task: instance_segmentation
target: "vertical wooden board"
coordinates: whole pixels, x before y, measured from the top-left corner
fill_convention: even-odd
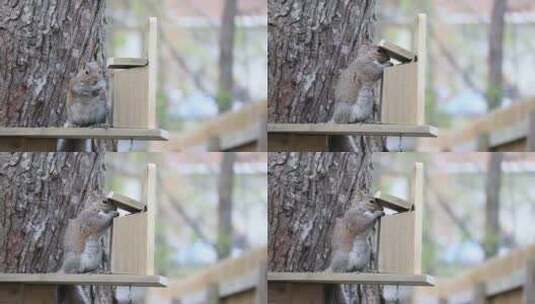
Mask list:
[[[528,121],[528,127],[526,137],[526,142],[525,151],[528,152],[535,152],[535,110],[534,112],[533,110],[529,112]]]
[[[533,259],[527,261],[526,264],[526,275],[525,282],[523,288],[522,303],[525,304],[531,303],[535,303],[535,259],[531,258]]]
[[[212,283],[207,287],[206,298],[206,303],[209,304],[218,304],[221,302],[220,299],[218,285],[214,283]]]
[[[258,134],[256,146],[256,151],[259,152],[267,152],[268,143],[267,128],[267,118],[264,114],[260,116],[260,119],[258,123]]]
[[[112,245],[111,272],[120,274],[124,273],[131,274],[153,274],[148,272],[147,265],[147,253],[146,249],[148,244],[147,233],[148,217],[147,212],[139,213],[115,218],[113,222]]]
[[[56,304],[56,292],[57,286],[53,285],[24,285],[22,295],[22,304]]]
[[[141,67],[139,68],[126,69],[120,70],[118,69],[113,71],[113,126],[117,128],[153,128],[148,118],[150,116],[149,96],[147,85],[149,78],[149,67]]]
[[[513,141],[496,146],[489,150],[487,151],[496,152],[522,152],[527,151],[527,143],[526,139],[520,139]]]
[[[311,304],[324,304],[324,298],[325,298],[323,285],[317,284],[302,284],[280,283],[268,283],[268,304],[300,304],[304,303]]]
[[[224,304],[255,304],[255,297],[256,295],[254,290],[250,290],[248,291],[247,291],[231,295],[224,298],[220,301]],[[262,302],[265,303],[267,302]]]
[[[413,257],[414,261],[412,273],[417,274],[422,274],[422,252],[423,230],[423,225],[424,199],[423,195],[424,187],[424,170],[423,163],[416,162],[414,166],[412,174],[411,187],[411,194],[410,198],[414,205],[414,231],[412,244],[414,244]]]
[[[475,285],[473,289],[473,295],[472,304],[487,304],[486,290],[486,286],[485,283],[479,283]]]
[[[415,246],[414,242],[415,218],[415,212],[405,212],[386,216],[381,219],[381,226],[379,246],[380,250],[379,255],[379,272],[396,273],[413,274],[415,267]]]
[[[439,298],[438,300],[438,304],[448,304],[448,300],[445,298]]]
[[[157,45],[158,41],[157,17],[150,17],[148,23],[148,30],[147,28],[148,40],[146,46],[147,50],[146,51],[149,64],[148,65],[148,79],[147,88],[148,92],[147,107],[146,109],[147,113],[147,127],[151,129],[156,128],[156,104],[157,86],[158,64],[158,49]]]
[[[150,275],[155,274],[154,260],[155,242],[155,223],[157,210],[156,201],[157,194],[156,193],[156,184],[157,180],[156,171],[156,165],[151,163],[147,165],[145,180],[143,184],[142,195],[143,200],[146,204],[147,209],[145,213],[147,218],[147,223],[145,235],[147,241],[146,246],[144,249],[146,256],[146,270],[145,274]]]
[[[268,135],[268,152],[295,152],[299,151],[308,152],[328,152],[328,136],[318,135],[306,135],[290,134],[272,133]]]
[[[476,145],[477,152],[486,152],[490,150],[490,137],[488,133],[483,133],[477,136]]]
[[[20,303],[21,299],[21,294],[22,286],[18,284],[1,284],[0,287],[0,304],[5,304]]]
[[[427,45],[426,41],[427,33],[427,16],[424,14],[418,14],[416,24],[416,43],[415,47],[417,56],[417,79],[416,83],[417,89],[416,112],[416,124],[421,125],[425,124],[425,114],[426,76],[427,54]]]
[[[411,63],[395,65],[384,70],[382,89],[381,122],[385,123],[406,124],[425,124],[418,119],[420,109],[418,106],[418,82],[417,75],[419,62],[411,62]]]
[[[535,302],[522,302],[522,295],[523,293],[521,289],[518,289],[503,293],[493,296],[487,299],[487,304],[511,304],[530,303],[535,303]]]
[[[268,296],[267,293],[267,266],[265,263],[261,263],[260,266],[258,274],[258,280],[257,285],[255,289],[255,304],[262,304],[267,303]]]

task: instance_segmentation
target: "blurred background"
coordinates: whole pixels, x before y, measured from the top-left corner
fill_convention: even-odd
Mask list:
[[[141,197],[141,185],[147,163],[156,163],[157,170],[156,273],[165,276],[169,279],[169,287],[160,289],[126,288],[118,288],[118,297],[121,303],[200,303],[206,301],[210,286],[224,279],[227,283],[257,275],[258,270],[265,258],[265,248],[267,240],[267,153],[229,153],[106,153],[107,175],[107,189],[137,199]],[[243,298],[255,297],[255,289],[248,288],[242,293]]]
[[[419,151],[535,151],[533,147],[527,149],[525,143],[530,123],[529,115],[535,107],[535,79],[532,75],[535,64],[535,16],[535,2],[531,0],[479,0],[467,1],[445,0],[379,0],[377,37],[386,39],[410,49],[411,45],[411,28],[417,13],[425,12],[428,16],[428,28],[427,45],[428,55],[426,111],[427,123],[441,128],[439,139],[418,141]],[[408,139],[404,143],[409,146],[415,144]]]
[[[190,149],[215,151],[240,148],[253,151],[265,149],[257,148],[260,126],[265,122],[267,90],[267,1],[263,0],[116,0],[108,2],[108,57],[142,57],[145,35],[145,26],[149,16],[158,17],[158,40],[159,64],[157,98],[157,114],[160,127],[171,132],[170,142],[154,144],[153,150],[181,150]],[[119,151],[132,148],[126,145]]]
[[[409,191],[409,179],[414,162],[423,162],[425,167],[423,253],[423,272],[435,276],[438,284],[433,288],[418,288],[415,293],[406,288],[396,295],[392,290],[385,289],[393,301],[397,296],[405,303],[473,303],[474,291],[480,283],[485,282],[489,291],[486,303],[522,303],[523,289],[528,273],[535,273],[528,266],[531,259],[535,258],[535,227],[532,223],[535,215],[535,155],[531,153],[496,153],[378,153],[374,155],[375,169],[375,187],[385,193],[408,199]]]

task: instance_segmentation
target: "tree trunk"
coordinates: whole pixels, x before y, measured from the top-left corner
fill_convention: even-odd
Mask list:
[[[104,155],[94,153],[0,153],[0,189],[2,205],[0,209],[0,266],[0,272],[34,273],[55,272],[61,267],[63,252],[63,237],[69,219],[75,218],[86,205],[93,202],[103,190]],[[96,298],[95,303],[112,303],[112,289],[108,287],[94,287],[92,293]],[[108,247],[105,246],[104,260],[101,265],[99,271],[109,271]]]
[[[218,224],[217,247],[218,260],[221,260],[231,255],[232,251],[233,230],[232,223],[232,212],[233,206],[232,201],[232,197],[234,182],[234,169],[233,169],[236,158],[236,154],[232,152],[222,153],[222,158],[218,182],[218,193],[219,197],[218,208]]]
[[[343,153],[269,153],[268,174],[268,263],[269,271],[302,272],[320,272],[328,267],[331,251],[331,239],[336,218],[342,216],[349,207],[351,199],[369,193],[372,181],[371,172],[372,168],[371,154]],[[380,288],[371,286],[346,286],[345,290],[352,303],[380,303]],[[375,264],[375,247],[371,255],[371,265]]]
[[[489,111],[500,107],[502,102],[503,96],[503,50],[504,38],[505,16],[507,8],[507,0],[494,0],[492,11],[490,26],[490,30],[488,42],[489,49],[488,60],[488,75],[487,102]]]
[[[231,109],[233,101],[233,85],[234,87],[233,74],[234,53],[235,17],[237,13],[237,0],[225,0],[221,25],[219,45],[220,49],[219,60],[219,69],[218,92],[217,97],[219,114]]]
[[[59,127],[65,124],[67,111],[66,102],[69,81],[87,62],[96,61],[100,64],[102,70],[106,72],[104,25],[105,1],[62,1],[58,2],[49,0],[39,1],[31,0],[29,1],[3,1],[0,6],[0,126],[9,127]],[[102,143],[98,143],[96,149],[103,148]],[[112,149],[114,145],[110,144],[108,148]]]
[[[484,249],[486,258],[492,257],[498,254],[499,250],[501,230],[499,218],[500,204],[501,176],[501,166],[503,158],[503,154],[499,152],[490,153],[487,173],[486,186],[485,224]]]
[[[364,42],[373,41],[376,18],[375,12],[376,0],[353,1],[331,0],[310,0],[306,1],[294,0],[285,1],[269,0],[268,19],[268,101],[268,122],[273,123],[317,123],[330,121],[334,108],[334,89],[340,71],[348,66],[356,57],[359,46]],[[370,149],[384,151],[384,140],[379,137],[367,138],[355,137],[359,151]],[[375,107],[375,118],[378,111]]]

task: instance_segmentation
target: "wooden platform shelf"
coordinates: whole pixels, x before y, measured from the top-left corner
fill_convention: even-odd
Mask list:
[[[2,273],[0,276],[0,303],[39,304],[58,304],[58,287],[65,285],[74,285],[117,286],[140,287],[167,287],[167,279],[161,276],[155,275],[108,274],[70,274],[48,273]]]
[[[0,151],[30,151],[53,152],[57,151],[58,139],[90,139],[113,140],[135,140],[164,141],[168,140],[168,135],[167,131],[160,129],[120,128],[63,128],[53,127],[51,128],[0,128]]]
[[[3,138],[21,137],[27,139],[57,139],[61,138],[72,139],[87,139],[91,138],[100,139],[108,139],[125,140],[129,139],[138,140],[158,140],[163,141],[168,140],[168,132],[161,129],[147,129],[125,128],[62,128],[54,127],[52,128],[0,128],[0,138],[5,139]]]
[[[339,124],[331,123],[309,124],[277,124],[271,123],[267,126],[269,135],[268,148],[269,152],[282,151],[329,151],[328,143],[331,136],[352,135],[381,136],[408,137],[438,137],[438,129],[432,126],[426,125],[394,124],[386,124],[382,123],[374,124]]]
[[[167,287],[167,280],[165,277],[157,275],[142,275],[120,274],[71,274],[49,273],[0,273],[0,285],[10,283],[28,285],[78,285],[121,286],[152,287]]]
[[[418,275],[387,273],[349,273],[309,272],[305,273],[291,272],[268,272],[268,283],[294,283],[317,284],[353,284],[376,285],[418,286],[434,286],[434,281],[433,277],[424,274]]]

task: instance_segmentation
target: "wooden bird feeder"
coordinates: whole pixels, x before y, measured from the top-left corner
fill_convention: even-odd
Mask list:
[[[421,268],[422,250],[423,186],[424,180],[422,163],[416,163],[411,181],[411,193],[409,202],[392,196],[377,194],[375,200],[384,207],[399,212],[394,214],[384,216],[378,221],[377,228],[376,261],[377,272],[355,273],[317,272],[308,273],[286,272],[268,272],[268,293],[271,304],[285,303],[304,303],[325,304],[326,288],[333,284],[393,285],[398,286],[434,286],[434,277],[423,273]]]
[[[156,79],[158,72],[157,61],[157,18],[151,17],[148,22],[147,35],[148,40],[145,47],[146,58],[109,58],[107,65],[111,73],[112,127],[108,128],[74,128],[52,127],[10,127],[0,128],[0,151],[35,151],[52,152],[56,151],[58,139],[86,139],[119,140],[168,141],[168,132],[157,127],[156,118]]]
[[[44,273],[0,273],[0,304],[5,299],[9,303],[29,303],[52,304],[56,303],[57,286],[62,285],[98,285],[121,286],[150,287],[167,287],[167,278],[155,274],[154,261],[155,236],[156,182],[156,168],[155,164],[149,164],[143,185],[142,198],[141,202],[112,192],[108,195],[107,202],[114,204],[117,208],[133,213],[114,218],[111,229],[112,233],[111,244],[111,274],[90,273],[84,274]]]
[[[425,96],[426,42],[426,14],[419,14],[417,20],[413,37],[415,42],[414,51],[410,51],[387,41],[382,41],[378,44],[388,55],[400,63],[385,69],[382,81],[381,100],[380,122],[367,124],[347,124],[325,123],[310,124],[272,123],[268,124],[268,150],[273,152],[280,151],[329,151],[329,137],[344,135],[379,136],[406,137],[438,137],[438,129],[425,123]]]

